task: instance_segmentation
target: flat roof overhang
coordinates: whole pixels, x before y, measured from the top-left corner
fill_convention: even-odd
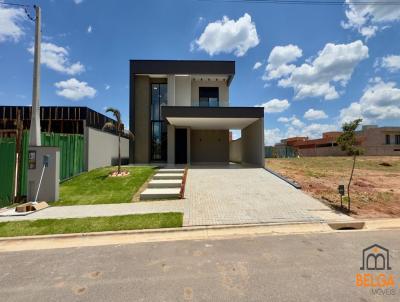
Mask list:
[[[134,75],[147,74],[145,75],[179,74],[202,75],[226,75],[228,79],[227,81],[229,86],[235,74],[235,61],[224,61],[202,60],[130,60],[130,65],[131,73]]]
[[[194,129],[216,129],[214,130],[243,129],[259,119],[264,117],[264,107],[200,107],[178,106],[163,106],[161,112],[163,117],[168,123],[177,127],[188,127]]]

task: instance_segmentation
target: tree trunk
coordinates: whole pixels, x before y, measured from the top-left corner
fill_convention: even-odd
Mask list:
[[[121,159],[120,144],[120,140],[121,134],[119,130],[118,135],[118,174],[122,173],[121,172]]]
[[[348,203],[348,211],[350,212],[351,207],[350,192],[350,187],[353,176],[355,165],[356,159],[356,155],[354,155],[353,158],[353,163],[350,177],[347,189]]]

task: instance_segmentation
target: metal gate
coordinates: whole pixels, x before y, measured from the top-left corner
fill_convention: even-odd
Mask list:
[[[15,138],[0,138],[0,208],[11,204],[13,200],[14,192],[15,173],[16,161],[16,142]]]

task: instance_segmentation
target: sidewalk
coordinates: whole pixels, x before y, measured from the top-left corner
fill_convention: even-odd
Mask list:
[[[175,212],[184,212],[184,204],[183,200],[167,200],[165,201],[158,201],[134,203],[108,204],[89,205],[67,206],[62,206],[50,207],[40,211],[24,216],[0,216],[0,222],[13,221],[43,219],[79,218],[86,217],[118,216],[123,215],[156,213]]]

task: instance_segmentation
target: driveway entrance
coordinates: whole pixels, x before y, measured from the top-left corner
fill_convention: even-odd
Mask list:
[[[262,168],[247,168],[240,165],[231,165],[222,167],[190,167],[188,171],[185,191],[184,226],[234,224],[296,222],[310,222],[323,221],[327,219],[346,219],[348,216],[335,214],[331,209],[282,180]]]

